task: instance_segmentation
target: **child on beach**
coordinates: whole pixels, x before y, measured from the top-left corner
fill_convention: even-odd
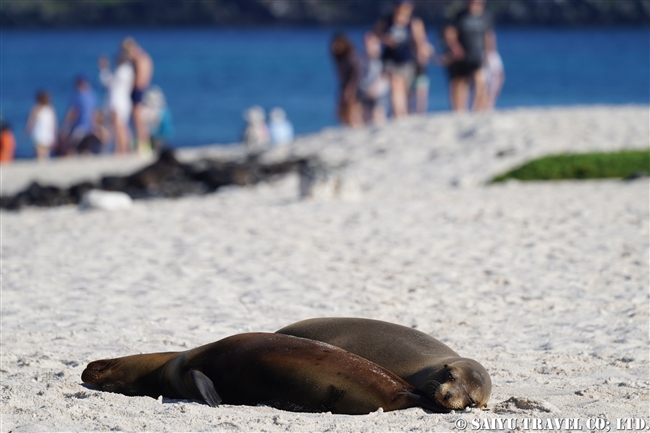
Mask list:
[[[15,142],[15,137],[13,133],[9,124],[5,123],[0,119],[0,164],[6,164],[10,163],[14,160],[16,143]]]
[[[287,144],[293,141],[294,135],[294,129],[292,123],[287,118],[286,113],[281,107],[274,107],[269,114],[269,118],[268,127],[272,144],[274,145]]]
[[[266,148],[270,142],[270,136],[268,128],[265,121],[266,114],[263,108],[259,106],[254,106],[246,110],[243,117],[247,124],[242,135],[242,140],[249,151],[254,152],[260,151]]]
[[[384,123],[386,119],[386,107],[389,91],[389,82],[387,77],[383,71],[383,63],[381,59],[381,41],[375,32],[367,32],[364,37],[364,42],[365,56],[361,62],[361,76],[359,82],[359,89],[358,94],[363,110],[363,120],[367,123],[371,122],[376,125],[380,125]]]
[[[153,85],[145,93],[143,99],[143,105],[142,116],[148,128],[152,149],[155,151],[159,151],[165,146],[167,142],[174,135],[174,128],[171,113],[167,105],[165,95],[160,87]]]
[[[413,112],[420,114],[426,113],[428,109],[428,105],[430,81],[426,63],[417,62],[416,75],[411,88],[411,93]]]
[[[35,147],[36,153],[38,160],[44,160],[49,159],[50,153],[56,144],[57,130],[57,120],[56,113],[51,103],[49,94],[44,91],[39,91],[36,96],[36,103],[32,109],[29,116],[26,127],[26,132],[29,133]]]

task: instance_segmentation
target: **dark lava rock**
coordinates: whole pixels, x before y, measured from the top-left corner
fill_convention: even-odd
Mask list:
[[[155,162],[127,176],[105,176],[96,184],[88,181],[79,183],[69,188],[62,188],[50,185],[44,185],[34,182],[25,189],[12,196],[0,196],[0,208],[17,210],[25,206],[58,206],[68,204],[78,204],[85,193],[92,189],[99,189],[124,192],[134,199],[157,198],[169,198],[210,193],[225,185],[250,185],[292,172],[297,172],[300,166],[302,171],[309,160],[303,158],[271,164],[261,164],[258,155],[250,155],[243,161],[226,161],[204,158],[187,164],[179,162],[171,149],[162,149]]]

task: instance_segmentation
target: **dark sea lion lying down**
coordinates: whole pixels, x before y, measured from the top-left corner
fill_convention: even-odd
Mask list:
[[[491,391],[491,379],[484,367],[472,359],[463,358],[446,345],[425,333],[404,326],[376,320],[357,318],[317,318],[301,321],[280,329],[278,333],[296,336],[329,343],[369,360],[385,368],[426,394],[431,400],[448,409],[458,410],[468,407],[486,407]]]
[[[381,408],[386,411],[415,407],[420,407],[437,412],[449,412],[446,408],[439,406],[418,393],[415,388],[385,369],[365,359],[328,344],[286,335],[270,333],[250,333],[232,336],[185,352],[172,352],[136,355],[90,362],[82,375],[83,382],[103,390],[128,395],[203,400],[213,407],[219,404],[250,405],[263,404],[286,410],[310,412],[326,412],[349,414],[365,414]]]

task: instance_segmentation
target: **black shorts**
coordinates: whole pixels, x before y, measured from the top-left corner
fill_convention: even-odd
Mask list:
[[[142,102],[144,90],[134,89],[131,94],[131,99],[134,105],[136,105]]]
[[[449,65],[448,69],[449,79],[461,78],[465,78],[472,77],[475,72],[480,69],[482,65],[481,62],[469,61],[462,60],[453,63]]]
[[[85,153],[89,152],[95,154],[101,154],[102,144],[98,137],[94,134],[90,133],[81,140],[77,146],[77,153]]]

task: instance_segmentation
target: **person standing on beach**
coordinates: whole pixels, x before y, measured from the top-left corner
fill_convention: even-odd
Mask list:
[[[167,105],[165,96],[161,88],[154,85],[149,88],[143,98],[143,108],[144,115],[151,141],[152,150],[158,152],[166,145],[168,141],[174,134],[174,127],[171,112]]]
[[[256,105],[246,110],[243,115],[246,125],[242,135],[242,141],[250,153],[255,153],[260,152],[266,149],[270,143],[271,140],[269,130],[266,124],[266,112],[262,107]]]
[[[0,119],[0,164],[6,164],[10,163],[14,160],[16,144],[14,135],[9,124],[4,122]]]
[[[332,56],[334,60],[339,81],[339,97],[337,113],[339,120],[345,125],[354,127],[363,125],[361,113],[361,106],[357,96],[360,76],[360,61],[350,40],[343,33],[338,33],[333,36],[330,48]]]
[[[493,26],[491,17],[485,10],[485,0],[467,0],[467,6],[444,28],[444,38],[449,50],[447,61],[450,84],[449,90],[451,107],[453,111],[464,111],[468,109],[470,85],[474,84],[474,95],[472,109],[476,111],[486,110],[488,106],[488,98],[485,74],[483,68],[485,57],[486,38],[493,37]]]
[[[361,64],[361,75],[359,83],[359,97],[363,110],[363,118],[364,122],[382,126],[386,119],[386,104],[388,97],[389,87],[389,83],[387,78],[383,71],[383,63],[381,59],[382,48],[380,38],[373,32],[367,32],[364,36],[364,45],[365,55],[362,59]]]
[[[418,63],[416,70],[416,75],[410,90],[410,99],[412,99],[412,112],[420,114],[423,114],[427,112],[428,108],[430,82],[427,65]]]
[[[143,98],[144,94],[150,86],[153,74],[154,66],[153,61],[149,54],[138,45],[134,39],[129,37],[122,42],[122,47],[135,69],[135,77],[134,86],[131,94],[131,98],[133,106],[132,119],[136,134],[137,145],[137,149],[140,154],[150,154],[152,151],[148,126],[143,103]]]
[[[61,131],[61,140],[60,147],[56,152],[62,155],[65,155],[75,151],[78,145],[93,129],[93,121],[96,109],[96,98],[88,80],[83,74],[78,74],[74,80],[76,90],[64,119]]]
[[[274,107],[269,114],[268,128],[272,145],[279,145],[291,143],[294,138],[294,127],[287,117],[285,110],[279,107]]]
[[[130,148],[129,142],[131,134],[129,126],[129,119],[131,115],[132,108],[131,93],[133,88],[135,72],[131,63],[128,59],[125,52],[122,49],[118,55],[117,64],[115,71],[111,72],[109,59],[105,56],[100,57],[98,64],[100,71],[100,79],[103,85],[107,88],[108,94],[107,102],[109,115],[113,128],[113,132],[115,139],[115,154],[125,154],[129,152]]]
[[[484,66],[484,70],[486,75],[487,93],[487,109],[494,109],[496,102],[500,94],[505,79],[505,75],[503,62],[497,50],[496,36],[493,31],[486,35],[486,56]]]
[[[39,91],[36,96],[36,103],[30,113],[26,126],[26,130],[30,135],[36,150],[36,155],[39,161],[50,159],[50,154],[56,144],[57,138],[57,120],[56,113],[51,103],[49,94],[44,91]]]
[[[376,31],[383,43],[383,50],[382,59],[384,63],[384,70],[390,81],[390,94],[393,117],[398,118],[408,114],[408,93],[415,77],[417,64],[426,64],[433,54],[433,48],[428,41],[424,24],[421,19],[413,16],[413,2],[406,0],[400,0],[395,2],[393,13],[389,16],[379,20],[376,26]]]

